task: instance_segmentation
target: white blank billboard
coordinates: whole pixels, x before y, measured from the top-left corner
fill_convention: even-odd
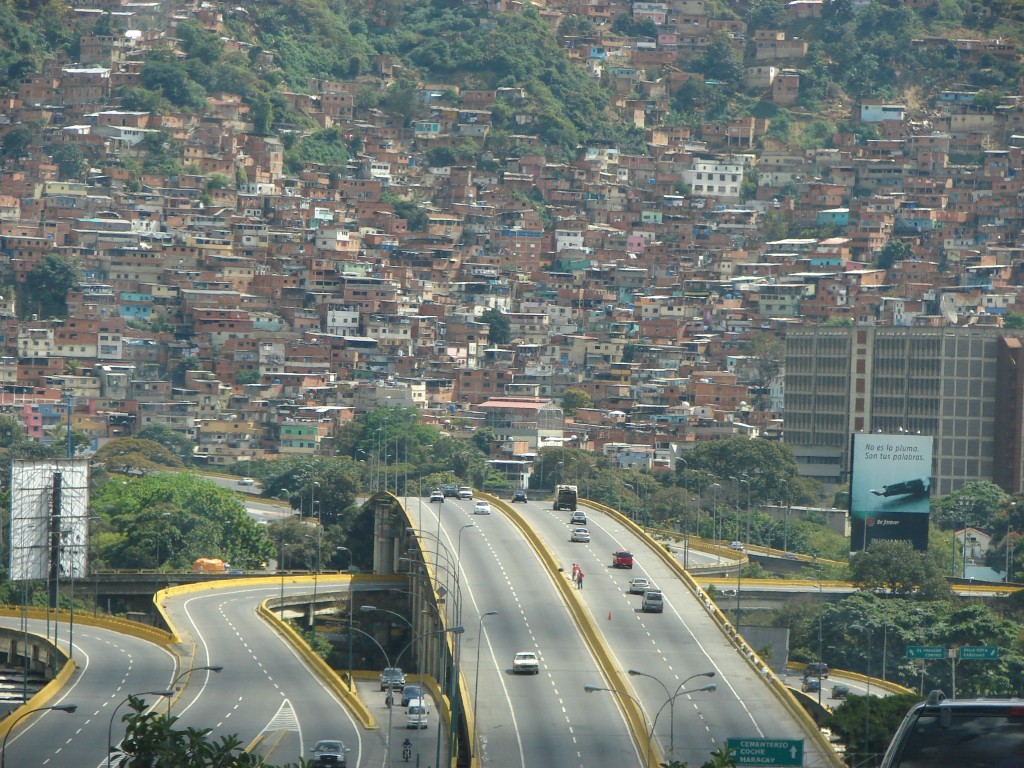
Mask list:
[[[51,553],[53,546],[52,533],[58,537],[58,578],[82,577],[86,574],[88,541],[88,461],[81,459],[39,461],[12,461],[11,492],[10,563],[10,580],[48,579]],[[60,475],[60,509],[55,508],[55,475]]]

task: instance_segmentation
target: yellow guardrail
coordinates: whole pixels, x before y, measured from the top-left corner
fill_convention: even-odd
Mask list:
[[[269,598],[261,603],[258,609],[259,615],[284,639],[291,645],[329,688],[338,696],[360,721],[364,728],[373,730],[378,728],[373,715],[359,697],[321,657],[315,652],[295,629],[267,607],[267,603],[273,598]]]
[[[156,627],[117,617],[102,615],[94,616],[88,613],[79,611],[74,613],[74,620],[76,624],[99,627],[136,637],[169,648],[176,641],[173,635]],[[26,608],[7,606],[0,606],[0,615],[18,618],[24,615],[31,619],[44,620],[55,615],[53,611],[48,611],[43,608]],[[70,622],[71,618],[70,612],[62,609],[57,616],[60,621]]]
[[[63,653],[58,651],[64,659],[62,667],[56,676],[26,702],[8,714],[0,724],[0,740],[6,741],[8,735],[20,718],[33,710],[46,706],[61,690],[68,682],[77,669],[75,662],[67,658]]]
[[[830,668],[829,675],[835,675],[871,685],[898,695],[903,694],[917,695],[918,691],[903,686],[893,682],[871,677],[858,673],[834,668]],[[801,672],[806,668],[807,664],[800,662],[788,662],[787,667],[796,671]]]
[[[514,507],[502,500],[489,494],[478,492],[477,495],[502,510],[517,527],[540,558],[544,566],[552,576],[577,626],[611,687],[620,690],[628,690],[630,686],[620,670],[616,669],[611,652],[605,645],[579,598],[571,588],[554,555],[546,546],[533,529]],[[628,697],[618,697],[635,741],[642,754],[649,754],[652,759],[648,768],[658,768],[660,761],[654,750],[646,751],[648,735],[643,714],[634,700]]]
[[[845,768],[845,764],[818,728],[813,719],[801,705],[788,687],[784,683],[744,640],[742,636],[714,603],[703,592],[691,576],[662,545],[651,537],[644,528],[616,510],[598,502],[584,499],[580,503],[608,514],[646,542],[650,548],[680,579],[701,603],[723,633],[757,673],[765,680],[769,688],[783,706],[799,724],[811,741],[816,743],[834,768]]]

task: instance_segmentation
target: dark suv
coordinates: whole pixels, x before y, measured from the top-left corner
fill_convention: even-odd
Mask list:
[[[935,768],[939,766],[955,766],[959,768],[1016,768],[1024,764],[1024,699],[946,699],[942,691],[932,691],[926,701],[914,705],[905,717],[888,748],[880,768]]]

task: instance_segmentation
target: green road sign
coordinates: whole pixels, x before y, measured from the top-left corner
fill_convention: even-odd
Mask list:
[[[959,648],[959,658],[962,660],[993,660],[999,658],[999,648],[994,646],[963,646]]]
[[[727,745],[734,754],[737,766],[803,766],[803,740],[750,738],[752,739],[727,739]]]
[[[947,658],[947,651],[945,647],[941,646],[908,646],[906,649],[906,659],[943,659]]]

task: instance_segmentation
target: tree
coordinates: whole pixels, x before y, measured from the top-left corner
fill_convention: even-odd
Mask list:
[[[212,481],[189,473],[166,472],[119,482],[106,483],[92,494],[91,508],[102,516],[110,535],[102,539],[98,552],[101,559],[111,567],[128,568],[149,568],[168,562],[174,567],[186,567],[199,557],[216,557],[243,569],[256,568],[268,559],[273,550],[262,529],[247,514],[244,506],[232,490],[222,488]]]
[[[507,317],[499,310],[490,307],[481,314],[480,320],[490,326],[489,342],[493,344],[508,344],[511,340],[510,323]]]
[[[1009,311],[1003,315],[1003,327],[1009,330],[1020,330],[1024,329],[1024,313],[1020,313]]]
[[[140,440],[153,441],[160,444],[178,458],[184,464],[189,466],[193,461],[195,443],[182,433],[178,432],[163,424],[153,424],[145,427],[135,433],[135,437]]]
[[[754,405],[759,410],[767,410],[769,401],[769,389],[772,383],[781,371],[785,353],[785,343],[782,338],[768,333],[758,333],[751,337],[748,348],[750,353],[754,358],[754,374],[752,382],[757,391]]]
[[[127,473],[161,471],[169,468],[184,468],[183,461],[160,443],[148,439],[128,438],[116,438],[103,445],[94,455],[92,460],[95,464],[104,465],[109,472]]]
[[[740,83],[744,75],[742,63],[728,35],[718,34],[698,61],[698,67],[704,74],[706,78],[716,80],[736,88]]]
[[[33,138],[33,132],[26,126],[19,126],[3,135],[2,148],[3,154],[9,157],[20,157],[30,145]]]
[[[965,525],[991,531],[999,515],[1006,507],[1010,498],[999,486],[987,481],[970,481],[951,493],[932,501],[932,521],[941,528],[948,530],[954,530]]]
[[[855,553],[851,559],[851,581],[860,588],[876,590],[885,589],[893,596],[917,596],[923,599],[944,599],[951,595],[950,589],[934,558],[929,553],[916,551],[910,543],[905,541],[875,541],[863,552]]]
[[[80,177],[86,166],[84,155],[80,147],[76,144],[61,144],[50,148],[50,154],[53,161],[58,167],[61,178],[66,179],[74,179]]]
[[[120,754],[112,762],[119,768],[149,768],[153,766],[188,766],[192,768],[269,768],[263,757],[256,752],[247,752],[236,735],[225,735],[216,740],[210,738],[213,729],[188,728],[183,730],[174,728],[177,718],[168,716],[155,709],[148,712],[145,702],[140,697],[130,696],[128,703],[129,711],[121,719],[126,725],[125,735],[120,743]]]
[[[35,314],[41,319],[67,316],[67,292],[78,285],[80,278],[78,263],[55,253],[45,255],[27,275],[24,286],[18,293],[19,315],[25,317]]]
[[[910,258],[912,251],[910,244],[902,240],[888,239],[877,257],[876,264],[880,269],[891,269],[896,262]]]
[[[880,754],[884,752],[909,708],[920,700],[916,694],[900,694],[883,697],[851,695],[828,717],[828,727],[842,737],[848,755]],[[869,740],[865,743],[866,736]]]
[[[574,418],[580,409],[592,408],[594,404],[591,395],[584,390],[576,388],[570,388],[563,393],[562,402],[562,407],[565,417]]]

